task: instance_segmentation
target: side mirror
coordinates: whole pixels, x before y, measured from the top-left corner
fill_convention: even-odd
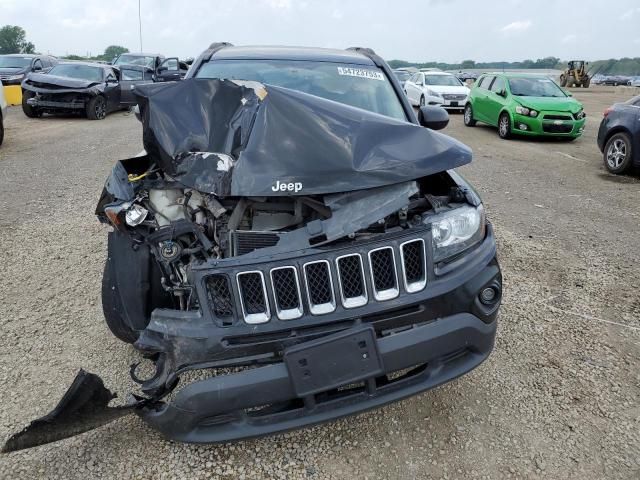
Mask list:
[[[506,90],[502,89],[504,90],[501,90],[495,93],[498,95],[504,98],[506,97]]]
[[[449,116],[447,112],[444,108],[435,106],[423,106],[419,108],[418,119],[421,126],[434,130],[440,130],[445,128],[449,122]]]
[[[118,83],[118,81],[117,79],[112,77],[109,77],[106,79],[106,83]]]
[[[33,69],[34,72],[39,72],[43,70],[43,68],[42,67],[38,65],[39,66],[34,66]]]

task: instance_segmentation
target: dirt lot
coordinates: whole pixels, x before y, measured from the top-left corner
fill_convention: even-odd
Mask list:
[[[460,115],[454,115],[446,132],[473,147],[475,162],[461,170],[483,197],[496,230],[505,280],[505,294],[496,349],[488,361],[474,372],[446,386],[371,413],[298,432],[225,446],[194,446],[169,443],[133,416],[73,439],[0,457],[0,478],[304,478],[317,479],[332,478],[506,478],[591,479],[640,477],[640,255],[639,177],[614,177],[605,172],[595,140],[602,109],[625,96],[605,89],[574,92],[589,113],[586,135],[574,142],[515,140],[502,142],[489,127],[465,128]],[[118,112],[99,122],[70,118],[28,119],[15,107],[8,114],[5,143],[0,149],[0,248],[3,253],[0,280],[0,405],[0,435],[1,439],[53,408],[81,366],[102,376],[110,388],[123,394],[134,387],[126,372],[138,354],[108,334],[100,309],[100,278],[105,255],[106,231],[93,216],[97,197],[113,161],[141,151],[140,126],[133,116]]]

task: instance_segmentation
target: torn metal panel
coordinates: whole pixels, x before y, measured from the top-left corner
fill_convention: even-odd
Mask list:
[[[108,403],[117,396],[105,387],[101,378],[93,374],[80,369],[72,384],[58,404],[49,414],[33,421],[21,431],[11,436],[2,447],[2,452],[6,453],[33,447],[67,438],[99,427],[128,414],[148,402],[144,400],[137,400],[124,406],[108,407]]]

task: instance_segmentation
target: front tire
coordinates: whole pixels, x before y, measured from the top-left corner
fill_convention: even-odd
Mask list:
[[[24,89],[22,97],[22,109],[25,115],[29,118],[38,118],[42,116],[42,112],[36,108],[28,104],[27,101],[35,96],[35,93]]]
[[[88,119],[93,120],[101,120],[105,118],[107,113],[107,105],[105,97],[101,95],[97,95],[89,100],[86,106],[86,114]]]
[[[604,163],[608,171],[614,174],[621,174],[625,172],[631,167],[633,160],[633,155],[632,144],[630,136],[624,132],[620,132],[611,136],[605,145],[603,157]]]
[[[471,104],[468,103],[465,107],[464,112],[464,124],[469,127],[471,127],[475,126],[477,122],[476,121],[473,117],[473,110]]]
[[[511,136],[511,124],[509,114],[504,112],[499,116],[498,127],[498,134],[501,139],[509,139]]]

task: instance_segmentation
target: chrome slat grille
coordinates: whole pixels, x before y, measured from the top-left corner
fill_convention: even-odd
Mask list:
[[[336,308],[331,272],[329,262],[324,259],[319,261],[311,262],[304,265],[304,274],[310,310],[312,314],[324,314],[332,312]]]
[[[276,268],[271,270],[271,279],[276,305],[276,313],[281,320],[288,320],[298,318],[303,314],[297,270],[294,266],[290,266]]]
[[[353,308],[367,304],[367,294],[362,259],[359,254],[351,254],[337,258],[336,262],[342,303],[345,308]]]
[[[306,312],[315,315],[329,314],[337,309],[337,295],[342,307],[349,309],[367,305],[371,300],[382,301],[394,299],[400,295],[400,283],[404,292],[410,294],[422,291],[427,285],[427,267],[426,244],[424,238],[414,238],[396,246],[386,246],[370,250],[367,254],[368,262],[364,261],[365,252],[342,255],[330,261],[323,259],[305,263],[301,268],[291,265],[280,266],[264,272],[257,270],[241,272],[236,274],[237,292],[233,292],[232,283],[224,274],[209,275],[206,279],[210,307],[216,317],[221,319],[223,325],[230,325],[234,318],[242,317],[246,323],[253,324],[268,322],[271,318],[269,294],[277,317],[281,320],[292,320],[302,317]],[[238,315],[235,311],[234,295],[239,298],[242,310]],[[335,275],[338,292],[334,290],[333,275]],[[303,303],[302,282],[307,296]],[[269,284],[264,280],[267,274],[270,280]]]
[[[394,252],[392,247],[382,247],[369,252],[369,260],[370,264],[374,298],[379,301],[389,300],[398,296],[399,292],[397,275]]]
[[[403,243],[400,248],[403,271],[403,275],[405,290],[409,293],[413,293],[422,290],[426,285],[426,274],[425,247],[424,240],[420,239],[416,239]]]
[[[264,277],[261,271],[251,271],[249,272],[242,272],[237,275],[238,288],[240,293],[240,298],[245,322],[252,324],[268,322],[270,314]]]

